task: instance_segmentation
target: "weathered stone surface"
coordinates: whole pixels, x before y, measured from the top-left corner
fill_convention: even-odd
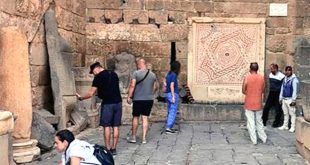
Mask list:
[[[123,3],[123,1],[115,0],[103,0],[105,1],[99,0],[86,0],[86,7],[89,8],[106,9],[119,9]]]
[[[0,134],[0,141],[1,149],[0,156],[1,164],[6,165],[10,165],[9,159],[9,155],[13,154],[9,152],[9,145],[12,145],[10,144],[9,143],[9,138],[10,138],[8,134]],[[1,120],[0,122],[0,128],[1,126]]]
[[[38,140],[38,146],[43,149],[48,150],[50,150],[54,145],[54,135],[56,131],[55,130],[52,125],[45,120],[38,112],[34,111],[33,113],[33,117],[31,133],[31,138]]]
[[[56,12],[57,26],[63,29],[77,33],[84,34],[85,34],[85,18],[81,16],[79,16],[64,9],[60,7],[56,7]]]
[[[287,34],[291,32],[289,28],[277,28],[275,31],[276,34]]]
[[[287,44],[286,40],[286,36],[283,35],[279,36],[281,35],[277,35],[275,36],[267,36],[266,43],[266,49],[270,51],[275,53],[278,52],[282,52],[286,50]]]
[[[152,0],[147,0],[145,4],[145,8],[148,10],[159,10],[164,9],[164,1]]]
[[[20,164],[23,163],[27,163],[38,159],[39,157],[40,159],[40,149],[37,147],[36,146],[38,142],[36,141],[38,140],[27,140],[29,141],[15,142],[13,144],[13,157],[15,162]]]
[[[38,114],[42,117],[43,117],[45,121],[51,124],[58,124],[60,117],[58,116],[56,116],[52,114],[48,110],[44,109],[42,109],[34,111]]]
[[[96,62],[100,62],[103,66],[106,66],[106,57],[101,55],[89,55],[87,56],[86,56],[85,60],[85,64],[86,66],[90,66],[92,64]]]
[[[80,67],[84,65],[84,55],[81,53],[73,53],[72,56],[72,66],[75,67]]]
[[[32,42],[30,43],[35,44],[45,43],[45,31],[43,21],[39,26],[38,30],[34,37]]]
[[[308,122],[304,122],[304,127],[303,132],[304,130],[303,135],[303,143],[305,148],[309,150],[310,150],[310,138],[309,140],[310,134],[310,123]]]
[[[85,0],[73,0],[67,1],[59,0],[55,0],[56,6],[59,6],[71,12],[81,16],[85,16],[85,9],[86,5]]]
[[[310,46],[299,46],[298,48],[297,46],[296,57],[296,62],[300,65],[310,65]]]
[[[88,38],[86,41],[86,54],[89,55],[99,55],[106,56],[110,54],[115,54],[116,50],[115,49],[115,41],[109,41],[101,39],[92,39]]]
[[[53,97],[52,93],[51,88],[50,86],[36,86],[38,87],[34,87],[31,89],[32,95],[32,106],[39,108],[43,108],[41,107],[51,104],[53,101]]]
[[[149,22],[149,23],[162,24],[167,24],[168,22],[168,11],[165,10],[161,11],[155,11],[151,10],[148,12]]]
[[[197,12],[209,12],[209,13],[213,12],[213,3],[211,2],[194,2],[194,7]]]
[[[269,67],[271,63],[277,63],[279,65],[279,69],[281,70],[285,70],[284,69],[286,65],[291,65],[292,63],[293,58],[292,57],[282,53],[275,53],[267,52],[266,55],[265,59],[266,63],[265,64],[265,68],[268,68]],[[268,73],[267,69],[265,73],[268,74]]]
[[[72,48],[72,51],[75,52],[81,53],[85,53],[86,43],[86,39],[85,35],[61,29],[58,29],[61,36],[62,37],[65,39]]]
[[[149,22],[148,17],[148,12],[145,10],[124,10],[123,13],[124,23],[129,24],[147,24]]]
[[[214,11],[217,13],[221,13],[242,14],[266,14],[268,10],[268,8],[267,4],[261,3],[255,3],[255,5],[252,4],[254,3],[238,2],[224,2],[226,3],[220,2],[215,2],[214,5]],[[242,6],[242,10],[240,10],[240,6]]]
[[[12,112],[8,111],[0,110],[0,136],[7,134],[13,131],[14,125],[14,121]]]
[[[105,10],[99,9],[87,9],[87,13],[86,14],[87,18],[87,22],[96,23],[105,23]]]
[[[270,17],[268,18],[267,18],[266,22],[266,26],[270,28],[283,28],[288,27],[289,21],[288,23],[288,18],[286,17]]]
[[[304,117],[306,121],[310,122],[310,82],[308,79],[307,81],[303,80],[304,81],[300,81],[300,90],[301,104],[303,108],[301,109],[303,109]]]
[[[144,8],[144,0],[134,0],[132,1],[123,1],[124,3],[122,5],[122,9],[135,10],[139,10],[140,8],[140,10]]]
[[[305,122],[306,122],[303,117],[298,117],[296,118],[296,122],[295,133],[297,142],[301,143],[302,145],[304,140],[304,136]]]
[[[297,74],[300,81],[305,80],[310,80],[310,73],[309,75],[310,71],[310,66],[302,65],[296,65],[295,72],[296,76]]]
[[[89,74],[89,67],[75,67],[73,68],[74,76],[76,81],[84,81],[88,82],[87,81],[91,82],[93,78],[93,75],[91,74]],[[77,91],[80,93],[82,92],[83,94],[83,91]],[[85,92],[87,91],[86,89]]]
[[[168,11],[168,22],[173,22],[175,24],[184,24],[186,22],[187,14],[185,12],[177,11]]]
[[[177,7],[176,10],[185,11],[193,11],[194,9],[194,2],[190,1],[180,1],[180,6],[175,6]]]
[[[50,76],[49,71],[47,66],[31,66],[30,70],[31,74],[31,86],[34,87],[34,86],[49,85],[50,83]]]
[[[75,94],[75,86],[74,77],[73,73],[71,69],[72,65],[71,62],[72,50],[66,42],[60,35],[57,29],[55,13],[51,8],[45,13],[45,24],[47,44],[48,52],[49,56],[49,60],[52,83],[52,87],[54,99],[54,106],[55,114],[61,117],[59,124],[59,129],[66,128],[66,124],[69,120],[68,117],[70,112],[74,106],[76,101]]]
[[[186,41],[179,41],[181,42],[176,42],[176,55],[177,59],[187,58],[188,54],[188,42]]]
[[[123,22],[123,14],[122,10],[105,10],[104,14],[105,22],[108,23],[116,24],[117,23]]]
[[[186,40],[188,36],[189,31],[188,26],[184,25],[176,24],[171,25],[167,24],[169,25],[163,25],[160,27],[160,31],[162,39],[162,41],[175,41]]]
[[[15,11],[16,1],[0,1],[0,11],[4,11],[11,14],[15,13],[16,9]]]
[[[131,29],[130,30],[130,35],[131,41],[161,41],[160,34],[160,32],[158,28],[154,25],[132,25]]]
[[[145,59],[146,61],[151,63],[152,65],[152,69],[156,71],[166,71],[170,69],[170,59],[168,58],[159,58],[149,57],[145,57]]]
[[[30,70],[28,54],[28,45],[26,36],[22,33],[15,27],[0,28],[0,72],[1,78],[0,85],[2,88],[0,92],[0,107],[9,111],[13,112],[17,117],[13,134],[14,139],[30,139],[30,133],[32,117],[32,109],[30,77]],[[16,69],[12,69],[13,66],[19,66],[14,68]]]
[[[223,121],[227,120],[232,121],[236,120],[236,121],[245,119],[244,118],[243,112],[244,114],[243,105],[222,105],[214,103],[210,103],[211,105],[208,106],[204,105],[195,104],[185,105],[182,107],[185,109],[180,110],[181,112],[181,116],[183,120],[188,120],[193,121],[191,120],[202,121],[215,121]],[[212,104],[215,104],[215,105],[212,106]]]
[[[16,14],[20,15],[24,17],[36,17],[40,15],[42,11],[41,10],[42,7],[44,2],[43,2],[39,0],[25,0],[21,1],[16,1],[16,5],[15,8],[17,12]]]
[[[136,56],[145,57],[169,57],[170,55],[170,42],[139,42],[129,41],[131,42],[123,41],[119,41],[121,42],[116,42],[115,48],[117,53],[125,52],[130,53]]]
[[[90,39],[98,39],[117,40],[138,41],[161,41],[160,33],[159,30],[156,25],[139,25],[119,24],[100,24],[88,23],[86,29],[87,33],[87,37]]]
[[[117,74],[119,78],[120,92],[123,94],[127,94],[130,80],[132,77],[133,72],[137,69],[136,66],[135,60],[135,56],[131,54],[125,53],[127,52],[123,52],[119,54],[118,53],[115,57],[114,55],[113,61],[115,61],[115,66],[114,64],[115,71]]]
[[[47,61],[48,55],[47,57],[46,46],[44,43],[32,43],[30,46],[30,64],[35,65],[47,65],[48,62]]]

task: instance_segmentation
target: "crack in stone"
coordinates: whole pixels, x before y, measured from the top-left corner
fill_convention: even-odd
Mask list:
[[[190,163],[189,157],[191,148],[192,148],[192,143],[194,135],[194,129],[192,125],[191,126],[191,130],[192,134],[190,140],[189,146],[189,150],[187,151],[186,160],[186,165],[189,165]]]

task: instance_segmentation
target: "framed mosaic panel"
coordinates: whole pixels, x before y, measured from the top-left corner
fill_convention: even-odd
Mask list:
[[[243,103],[242,82],[245,74],[249,72],[249,64],[252,62],[258,62],[259,66],[259,73],[264,73],[265,39],[265,19],[259,18],[217,18],[195,17],[190,19],[189,49],[188,60],[188,83],[195,100],[202,102]]]

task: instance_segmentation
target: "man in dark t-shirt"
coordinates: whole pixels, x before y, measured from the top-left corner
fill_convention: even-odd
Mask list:
[[[90,66],[90,74],[94,74],[94,79],[92,83],[92,86],[87,93],[82,95],[75,93],[79,100],[82,100],[90,98],[97,92],[100,99],[102,99],[101,110],[100,122],[100,126],[104,126],[104,138],[105,146],[110,149],[113,155],[116,155],[116,147],[118,142],[119,136],[119,126],[121,125],[122,109],[122,101],[119,86],[119,79],[117,75],[114,71],[110,70],[105,70],[98,61]],[[110,138],[111,132],[110,127],[114,128],[113,129],[113,144],[111,148],[110,144]]]

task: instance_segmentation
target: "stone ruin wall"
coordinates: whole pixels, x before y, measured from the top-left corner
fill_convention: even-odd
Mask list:
[[[53,108],[53,98],[51,88],[51,84],[50,73],[48,63],[48,56],[46,46],[43,16],[44,13],[49,7],[52,2],[55,4],[56,15],[58,24],[58,29],[61,35],[70,45],[74,51],[73,62],[72,61],[73,67],[84,66],[85,44],[86,43],[85,36],[85,0],[71,0],[67,1],[61,0],[27,0],[17,1],[9,0],[9,1],[0,1],[0,28],[10,26],[17,26],[27,37],[29,45],[29,53],[31,74],[32,104],[34,109],[39,109],[46,108],[50,110]]]
[[[287,64],[294,65],[294,56],[297,43],[301,35],[309,35],[309,30],[306,29],[310,27],[309,20],[310,12],[306,0],[297,1],[293,0],[289,0],[273,1],[273,3],[288,3],[288,17],[269,17],[269,0],[216,0],[212,1],[196,0],[189,1],[181,0],[138,0],[134,1],[130,0],[121,1],[113,0],[90,0],[86,2],[86,18],[87,22],[86,29],[86,47],[85,63],[87,66],[94,61],[98,60],[104,62],[109,54],[118,54],[123,51],[130,53],[139,57],[143,57],[153,64],[153,68],[159,77],[163,77],[169,68],[171,42],[176,42],[176,57],[182,64],[182,69],[180,77],[181,84],[186,83],[187,76],[187,66],[188,40],[189,24],[187,20],[191,17],[221,17],[232,18],[236,17],[247,18],[266,18],[266,49],[265,68],[268,68],[270,63],[275,62],[280,65],[280,69],[284,69]],[[264,70],[267,76],[268,69]]]
[[[294,64],[294,55],[298,40],[301,36],[309,38],[310,34],[310,15],[309,8],[306,0],[302,0],[295,2],[295,0],[281,0],[279,2],[288,4],[288,17],[268,17],[269,5],[269,1],[265,0],[216,0],[212,1],[196,0],[191,1],[179,0],[104,0],[72,0],[68,1],[54,0],[55,4],[59,30],[60,34],[68,41],[74,52],[73,62],[73,67],[88,67],[93,61],[101,61],[104,65],[109,55],[119,54],[124,51],[139,57],[143,57],[153,64],[153,70],[162,78],[169,69],[171,42],[176,42],[176,58],[183,64],[182,71],[180,76],[181,84],[186,83],[187,65],[188,39],[189,25],[187,21],[189,17],[231,17],[266,18],[266,61],[265,65],[266,69],[271,62],[279,62],[281,70],[287,64]],[[52,98],[47,55],[44,34],[44,28],[41,21],[42,15],[49,5],[53,0],[25,0],[17,2],[11,1],[0,1],[0,27],[13,26],[18,26],[25,33],[30,44],[31,85],[32,87],[33,106],[36,110],[45,107],[51,107]],[[84,79],[92,79],[87,74],[88,68],[83,73],[78,75]]]

